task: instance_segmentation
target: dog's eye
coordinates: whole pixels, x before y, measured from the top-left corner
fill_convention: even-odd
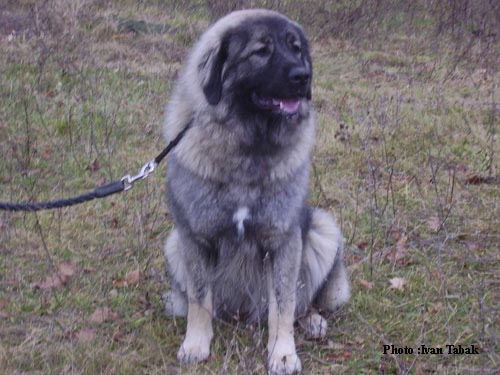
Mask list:
[[[270,54],[270,50],[268,46],[263,46],[255,50],[253,54],[258,56],[265,57],[269,55]]]
[[[294,43],[291,45],[291,49],[294,53],[299,54],[302,52],[301,47],[298,43]]]
[[[296,54],[301,54],[302,50],[301,46],[300,39],[296,37],[297,36],[292,33],[287,33],[286,38],[286,42],[292,52]]]

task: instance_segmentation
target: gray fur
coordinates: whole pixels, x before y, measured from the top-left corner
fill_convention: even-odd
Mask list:
[[[335,221],[329,214],[306,206],[310,165],[309,156],[313,145],[315,121],[310,102],[310,85],[312,70],[307,42],[300,26],[279,13],[263,10],[251,10],[232,13],[218,21],[203,35],[195,46],[174,90],[166,111],[165,136],[167,141],[171,140],[189,123],[191,127],[169,157],[167,176],[169,206],[176,225],[164,248],[172,280],[166,306],[170,315],[188,315],[188,331],[177,357],[183,362],[198,362],[208,356],[212,331],[203,308],[212,309],[208,313],[222,318],[269,319],[269,371],[273,373],[293,373],[301,370],[292,335],[294,318],[306,314],[313,303],[331,311],[349,299],[349,286],[342,258],[343,239]],[[318,322],[318,327],[309,326],[309,331],[323,334],[327,324],[315,314],[309,322]],[[269,74],[269,79],[258,80],[262,74]]]

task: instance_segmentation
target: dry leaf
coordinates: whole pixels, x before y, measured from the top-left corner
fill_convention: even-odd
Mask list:
[[[96,271],[97,270],[93,267],[85,266],[87,267],[84,267],[82,271],[87,274],[92,273]]]
[[[359,346],[363,344],[364,344],[365,340],[366,339],[360,336],[355,336],[354,339],[355,343]]]
[[[339,351],[344,349],[345,347],[345,345],[341,343],[335,342],[331,341],[333,340],[328,340],[327,345],[329,349],[331,349]]]
[[[439,302],[437,303],[433,306],[431,310],[433,313],[437,313],[441,310],[442,306],[442,304],[443,303]]]
[[[402,291],[404,290],[404,286],[406,281],[404,278],[398,277],[396,277],[389,280],[391,285],[390,288]]]
[[[389,229],[390,236],[395,240],[397,241],[402,237],[404,232],[403,229],[396,226],[391,226]]]
[[[361,285],[369,290],[372,290],[374,287],[374,283],[363,279],[358,279],[358,280]]]
[[[100,324],[104,322],[109,322],[114,321],[118,318],[118,314],[114,313],[112,310],[107,307],[103,307],[105,308],[100,308],[96,309],[94,313],[91,315],[90,320],[95,323]]]
[[[113,282],[114,287],[126,287],[132,285],[136,285],[139,283],[140,279],[140,271],[139,267],[136,269],[128,272],[123,278],[115,279]]]
[[[124,280],[127,285],[134,285],[139,283],[140,277],[140,271],[139,266],[137,269],[130,271],[125,275]]]
[[[8,299],[4,298],[0,298],[0,309],[8,306],[10,302],[9,301]]]
[[[57,271],[51,275],[47,276],[43,282],[39,283],[35,283],[33,286],[40,289],[44,290],[61,287],[67,284],[76,272],[76,262],[72,260],[61,262],[57,267]]]
[[[370,248],[370,244],[369,243],[365,241],[362,241],[357,244],[359,245],[357,245],[360,250],[368,250]]]
[[[342,362],[346,361],[350,358],[351,354],[351,352],[352,351],[346,350],[340,352],[334,351],[327,355],[327,359],[331,361],[338,361]]]
[[[434,232],[438,232],[441,226],[441,220],[436,216],[431,216],[427,221],[427,226],[430,231]]]
[[[39,175],[41,171],[39,168],[35,168],[37,169],[33,169],[29,170],[26,172],[29,177]]]
[[[433,270],[432,273],[435,279],[440,280],[442,279],[442,277],[441,273],[437,270]]]
[[[95,329],[82,329],[75,334],[75,338],[80,342],[86,342],[94,340],[96,337],[96,333]]]
[[[52,150],[48,149],[46,149],[42,151],[41,156],[45,159],[50,159],[53,153]]]
[[[58,288],[63,286],[63,281],[61,277],[57,274],[53,274],[55,275],[47,276],[46,278],[43,282],[34,284],[34,288],[39,288],[43,290],[46,290],[54,288]]]
[[[59,264],[57,268],[60,276],[67,279],[71,278],[76,272],[76,262],[72,260],[68,261],[66,261]]]
[[[496,178],[494,177],[486,177],[478,175],[472,175],[467,178],[466,177],[465,183],[469,185],[489,184],[492,184],[496,182]]]
[[[406,235],[402,235],[404,236],[401,236],[392,250],[387,256],[390,261],[395,262],[402,260],[406,255],[409,249],[408,245],[407,244],[408,237]]]
[[[421,362],[417,361],[415,364],[415,375],[426,375],[424,374],[428,373],[425,368],[425,367]]]
[[[112,337],[113,341],[118,342],[122,339],[124,335],[121,329],[119,328],[113,333]]]
[[[100,163],[98,159],[96,159],[89,165],[88,169],[93,172],[97,171],[101,168]]]

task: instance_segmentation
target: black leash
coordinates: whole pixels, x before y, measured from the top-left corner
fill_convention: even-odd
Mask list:
[[[147,178],[149,174],[153,172],[157,166],[166,156],[180,141],[190,126],[191,121],[167,146],[156,158],[143,165],[138,174],[134,176],[126,175],[119,180],[110,183],[96,188],[92,192],[71,198],[45,202],[30,202],[16,203],[0,202],[0,210],[11,211],[29,211],[31,212],[71,206],[93,200],[97,198],[102,198],[124,191],[131,189],[137,180]]]

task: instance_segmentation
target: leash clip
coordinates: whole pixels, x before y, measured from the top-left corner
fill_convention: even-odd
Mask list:
[[[152,160],[143,165],[140,171],[137,175],[133,176],[127,175],[122,177],[121,180],[124,184],[124,189],[125,191],[131,189],[136,181],[140,179],[144,179],[148,177],[148,175],[154,171],[157,165],[158,164],[154,161],[156,160]]]

